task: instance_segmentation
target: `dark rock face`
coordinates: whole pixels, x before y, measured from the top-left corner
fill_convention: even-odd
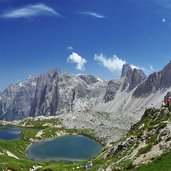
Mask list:
[[[163,98],[166,99],[168,98],[171,99],[171,91],[170,91],[168,92],[167,92],[166,96]]]
[[[125,77],[126,75],[127,78],[131,78],[132,73],[132,69],[130,65],[126,63],[126,64],[123,65],[121,73],[121,77]]]
[[[114,99],[115,97],[115,95],[123,83],[123,81],[121,80],[116,80],[118,81],[113,80],[111,81],[110,82],[109,80],[108,85],[105,96],[104,97],[104,102],[106,103]]]
[[[171,60],[168,65],[167,64],[161,72],[160,71],[161,76],[160,80],[161,78],[161,85],[162,87],[166,87],[167,88],[171,86],[171,78],[170,80],[171,72]]]
[[[159,90],[160,82],[160,77],[161,77],[160,73],[156,73],[156,72],[152,74],[151,74],[146,81],[145,81],[140,85],[138,86],[133,95],[133,96],[138,97],[144,94],[156,91],[158,88]]]
[[[58,94],[58,81],[59,71],[54,69],[53,70],[49,70],[47,73],[43,74],[39,77],[37,79],[36,85],[36,89],[34,93],[34,97],[31,104],[31,110],[30,112],[31,116],[37,116],[42,115],[42,114],[46,116],[51,115],[55,115],[57,110],[58,102],[58,98],[57,100]]]
[[[98,82],[99,80],[98,81],[97,77],[90,75],[80,75],[78,76],[88,84],[92,84]]]
[[[171,72],[171,62],[163,68],[164,69],[158,72],[152,73],[143,83],[138,86],[133,94],[134,97],[140,97],[140,96],[154,92],[162,88],[167,88],[171,86],[171,78],[170,80]]]
[[[130,65],[128,64],[124,64],[122,70],[121,77],[125,77],[125,80],[123,86],[122,85],[122,90],[126,90],[124,89],[128,88],[127,90],[129,91],[133,89],[139,84],[146,79],[146,75],[144,73],[141,69],[137,69],[137,68],[132,69]]]
[[[130,90],[134,89],[137,85],[143,82],[146,78],[146,76],[142,70],[138,69],[135,68],[132,73],[131,80],[130,81],[129,90]]]

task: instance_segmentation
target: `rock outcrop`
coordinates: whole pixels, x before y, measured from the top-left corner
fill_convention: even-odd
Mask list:
[[[37,79],[36,77],[32,78],[34,77],[30,78],[29,78],[24,82],[17,83],[16,85],[11,85],[6,89],[4,91],[1,96],[0,105],[1,103],[0,114],[0,119],[7,120],[11,120],[23,118],[29,116],[28,113],[30,113],[31,105],[34,98],[34,96],[36,89],[36,85]]]
[[[117,80],[112,80],[108,82],[108,85],[105,96],[104,97],[104,102],[106,103],[113,100],[114,99],[116,94],[119,89],[121,92],[126,91],[128,92],[135,88],[135,87],[143,82],[146,78],[146,76],[142,70],[136,68],[132,69],[132,67],[128,64],[127,63],[123,65],[121,74],[121,78]]]
[[[120,78],[122,79],[116,80],[112,80],[108,82],[108,87],[107,85],[106,93],[104,97],[104,102],[106,103],[113,100],[114,99],[117,92],[119,90],[123,84],[124,83],[124,79]]]
[[[166,89],[171,87],[171,78],[170,80],[171,72],[171,62],[169,62],[169,64],[164,67],[163,70],[162,70],[158,72],[152,73],[143,83],[139,85],[133,94],[134,97],[139,97],[143,95],[146,95],[153,92],[153,93],[160,89],[166,88]]]
[[[95,83],[100,81],[103,82],[103,80],[95,76],[91,75],[87,75],[79,74],[78,77],[79,77],[87,83],[88,85],[91,84]]]
[[[133,89],[138,85],[142,83],[146,78],[146,76],[142,70],[140,69],[134,68],[134,69],[128,64],[124,64],[122,70],[121,74],[121,78],[124,77],[125,77],[125,79],[124,83],[122,87],[122,90],[126,90],[124,89],[128,88],[128,92],[129,91]]]
[[[125,63],[122,68],[121,75],[121,77],[125,77],[125,76],[129,78],[131,78],[132,74],[132,68],[129,64]]]

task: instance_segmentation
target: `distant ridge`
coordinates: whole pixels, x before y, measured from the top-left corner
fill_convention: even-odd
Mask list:
[[[0,97],[0,120],[17,120],[29,117],[36,117],[41,115],[46,116],[55,116],[59,115],[61,116],[66,127],[70,125],[75,126],[91,127],[89,123],[95,119],[96,120],[94,112],[104,112],[108,113],[108,118],[103,118],[103,116],[98,116],[98,120],[92,126],[94,127],[99,125],[99,119],[105,122],[109,119],[108,123],[106,123],[106,127],[112,125],[120,130],[129,128],[140,119],[145,109],[152,106],[159,107],[161,106],[161,102],[168,91],[171,91],[171,62],[160,71],[153,73],[150,76],[146,77],[142,70],[135,68],[133,70],[129,64],[124,64],[122,70],[121,77],[117,80],[105,81],[96,76],[88,75],[75,75],[68,73],[62,73],[57,69],[51,69],[39,76],[30,77],[25,81],[10,86],[3,91]],[[85,111],[89,113],[87,117],[85,117]],[[79,118],[77,115],[79,112]],[[78,119],[72,119],[76,117]]]

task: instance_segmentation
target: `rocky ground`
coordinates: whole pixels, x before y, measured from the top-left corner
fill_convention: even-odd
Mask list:
[[[121,137],[127,133],[130,127],[128,120],[129,120],[130,122],[131,118],[128,119],[124,118],[125,120],[125,124],[123,121],[120,125],[119,119],[120,120],[124,119],[122,118],[117,118],[117,122],[116,120],[112,118],[112,114],[105,112],[95,112],[87,110],[88,111],[77,112],[72,114],[72,113],[60,115],[59,117],[61,120],[64,127],[69,128],[73,128],[80,129],[89,128],[94,130],[97,137],[98,137],[104,141],[106,143],[119,140],[120,138]]]
[[[154,109],[148,109],[145,113],[140,121],[132,127],[128,134],[122,139],[115,143],[110,143],[105,147],[103,157],[104,161],[104,165],[98,170],[101,171],[111,171],[116,169],[120,170],[137,168],[143,164],[147,164],[152,162],[161,155],[171,150],[171,112],[166,108],[164,108],[160,110]],[[105,163],[109,164],[105,166]]]

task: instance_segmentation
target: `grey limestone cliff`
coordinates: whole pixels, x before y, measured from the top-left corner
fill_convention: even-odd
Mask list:
[[[128,64],[124,64],[122,70],[121,74],[121,78],[124,77],[125,77],[124,83],[122,87],[122,90],[126,90],[124,89],[128,88],[128,90],[132,90],[133,89],[143,81],[146,79],[146,75],[144,73],[141,69],[133,68]]]
[[[168,62],[170,63],[166,65],[161,71],[152,73],[143,83],[139,85],[133,94],[134,97],[138,97],[142,96],[147,95],[150,93],[153,93],[160,89],[166,88],[166,89],[170,87],[171,87],[171,62]]]
[[[62,113],[66,113],[74,111],[78,111],[88,109],[102,99],[100,97],[104,95],[106,89],[107,83],[93,76],[87,75],[89,76],[77,76],[67,73],[62,73],[56,69],[51,69],[37,77],[31,77],[24,82],[20,82],[14,85],[12,85],[5,89],[1,96],[0,103],[0,120],[12,120],[19,119],[31,116],[34,117],[42,115],[46,116],[57,115]]]

